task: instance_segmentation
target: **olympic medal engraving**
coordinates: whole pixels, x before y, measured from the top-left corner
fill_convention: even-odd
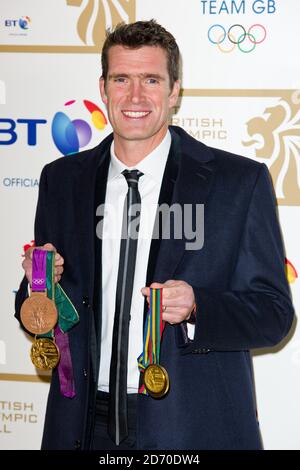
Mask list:
[[[144,381],[145,387],[150,396],[154,398],[160,398],[164,396],[168,391],[170,386],[168,373],[164,367],[158,364],[151,364],[145,369],[144,374]]]
[[[38,338],[33,342],[31,349],[30,354],[32,362],[38,369],[46,370],[50,370],[56,367],[58,363],[60,358],[60,354],[58,349],[55,343],[51,339],[47,338]]]
[[[27,330],[33,334],[38,335],[44,334],[49,332],[56,324],[58,319],[58,315],[55,303],[47,297],[47,292],[32,292],[29,298],[25,300],[21,308],[21,321],[23,325]]]

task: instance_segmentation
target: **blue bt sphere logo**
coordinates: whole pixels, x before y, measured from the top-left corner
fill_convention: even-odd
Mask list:
[[[24,29],[28,29],[29,23],[31,22],[30,17],[26,16],[24,16],[19,19],[19,24],[20,28]]]
[[[52,123],[52,138],[58,150],[64,155],[74,154],[78,152],[80,148],[85,147],[90,141],[92,137],[92,130],[90,125],[84,119],[77,119],[71,120],[64,112],[57,112],[54,117]],[[103,130],[107,124],[107,120],[104,114],[99,107],[92,102],[87,100],[82,100],[85,107],[89,112],[91,116],[91,121],[94,127],[99,130]],[[77,100],[71,100],[65,103],[65,106],[72,106]]]

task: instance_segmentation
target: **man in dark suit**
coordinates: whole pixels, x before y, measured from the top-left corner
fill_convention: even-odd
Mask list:
[[[285,273],[284,254],[271,182],[266,166],[245,158],[205,146],[177,127],[168,126],[169,111],[175,106],[179,93],[179,51],[173,36],[153,20],[120,26],[108,35],[102,53],[102,73],[100,89],[114,132],[94,149],[60,159],[47,165],[42,171],[35,227],[36,245],[57,251],[55,275],[77,309],[81,321],[68,332],[76,392],[74,399],[66,398],[60,393],[59,374],[54,370],[49,394],[42,447],[48,449],[262,449],[256,410],[250,349],[274,346],[288,334],[293,318],[293,309]],[[107,430],[110,398],[110,363],[114,322],[122,215],[117,206],[118,198],[123,204],[127,189],[123,171],[138,169],[141,200],[141,219],[131,303],[127,378],[128,434],[119,442],[114,442]],[[139,376],[136,358],[143,348],[143,326],[150,286],[163,288],[163,319],[166,323],[161,346],[161,363],[170,375],[170,390],[162,399],[138,394]],[[166,218],[170,221],[170,211],[175,207],[191,208],[195,215],[190,217],[195,238],[194,243],[184,230],[179,238],[172,223],[168,237],[151,237],[158,205],[170,208]],[[32,250],[28,250],[23,264],[25,275],[16,298],[16,317],[26,296],[32,269]],[[199,226],[195,207],[204,207],[204,222]],[[104,204],[102,235],[98,233],[99,209]],[[199,235],[204,225],[204,243],[199,243]]]

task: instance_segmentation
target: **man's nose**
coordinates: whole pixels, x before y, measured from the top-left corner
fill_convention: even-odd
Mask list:
[[[140,81],[132,81],[130,89],[130,98],[132,102],[133,103],[137,104],[138,103],[142,100],[143,94],[143,87]]]

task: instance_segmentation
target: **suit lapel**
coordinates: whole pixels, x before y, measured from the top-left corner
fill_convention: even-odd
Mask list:
[[[105,195],[108,166],[109,164],[109,150],[112,137],[108,136],[99,146],[87,153],[86,158],[77,162],[80,166],[74,185],[74,201],[77,221],[76,232],[78,236],[78,263],[80,267],[81,276],[84,283],[85,294],[91,302],[93,296],[95,265],[95,257],[98,256],[98,247],[95,242],[95,221],[96,207],[104,201]]]
[[[164,175],[162,180],[162,184],[159,196],[158,205],[167,204],[169,207],[172,203],[174,187],[178,174],[178,169],[180,156],[178,152],[179,150],[178,145],[175,144],[173,138],[172,140],[171,146],[166,165]],[[159,238],[152,238],[152,240],[149,255],[147,273],[146,281],[146,285],[149,286],[153,282],[156,272],[157,260],[160,250],[162,230],[161,224],[159,227]],[[156,214],[156,218],[159,216]]]
[[[78,236],[78,262],[83,288],[83,304],[93,307],[94,315],[89,318],[90,324],[90,349],[93,378],[96,383],[98,375],[100,356],[99,339],[101,336],[102,299],[101,276],[102,272],[101,265],[101,256],[102,244],[101,239],[96,236],[96,226],[100,219],[96,214],[97,207],[105,202],[105,198],[107,178],[110,159],[110,144],[112,140],[112,135],[110,135],[97,147],[86,154],[86,158],[78,161],[80,168],[74,186],[74,195],[75,207],[78,223],[76,229]],[[86,312],[91,313],[90,308]]]
[[[95,320],[96,337],[100,342],[101,332],[102,310],[102,233],[97,227],[100,222],[103,228],[103,218],[97,211],[100,205],[104,205],[105,201],[107,182],[108,172],[110,160],[110,145],[103,151],[103,158],[98,167],[96,174],[96,180],[94,196],[94,215],[93,236],[95,255],[93,258],[95,262],[94,269],[94,277],[93,286],[94,290],[93,297],[93,301]],[[100,355],[100,348],[98,348],[98,352]]]
[[[173,205],[178,204],[182,209],[184,204],[191,204],[193,207],[196,204],[205,204],[212,184],[215,167],[214,157],[207,147],[199,143],[196,144],[195,148],[190,148],[189,143],[190,139],[183,130],[181,136],[171,128],[172,140],[172,144],[165,171],[159,202],[159,204],[165,203]],[[149,263],[150,270],[147,274],[147,286],[153,282],[164,282],[169,279],[172,279],[179,263],[186,249],[186,243],[192,240],[187,239],[183,229],[183,236],[177,239],[174,233],[174,227],[171,227],[171,234],[170,239],[165,239],[152,241]]]

